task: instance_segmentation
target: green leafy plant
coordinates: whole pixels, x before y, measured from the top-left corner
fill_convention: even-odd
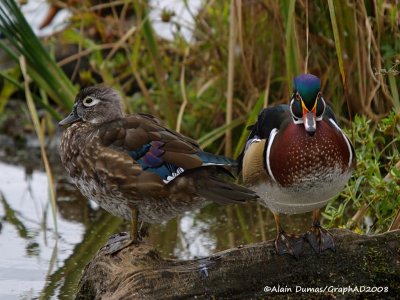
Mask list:
[[[344,226],[355,229],[361,232],[382,232],[388,229],[400,206],[400,115],[392,111],[388,116],[375,125],[364,116],[356,116],[353,123],[354,142],[357,158],[357,167],[352,178],[343,192],[325,208],[324,217],[330,221],[331,226],[335,225]]]

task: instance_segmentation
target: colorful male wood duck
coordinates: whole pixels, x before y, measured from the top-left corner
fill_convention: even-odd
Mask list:
[[[203,152],[195,141],[163,126],[161,121],[147,114],[135,114],[126,116],[122,113],[120,96],[115,90],[100,86],[85,88],[77,95],[72,112],[59,125],[71,125],[63,132],[60,149],[62,163],[70,176],[84,196],[96,202],[103,208],[113,214],[131,222],[131,243],[141,238],[138,228],[138,220],[151,223],[158,223],[169,219],[185,211],[200,207],[208,201],[213,201],[224,204],[237,203],[256,198],[256,194],[252,191],[228,181],[219,175],[232,175],[226,168],[234,166],[236,162],[228,158]]]
[[[294,78],[294,89],[289,105],[279,105],[275,107],[265,109],[259,114],[257,122],[253,125],[244,150],[239,158],[244,183],[256,192],[264,204],[273,212],[277,228],[276,249],[279,254],[288,253],[297,257],[301,251],[303,238],[285,233],[280,223],[279,214],[296,214],[313,211],[313,222],[310,231],[304,236],[316,252],[320,253],[327,249],[335,250],[334,242],[330,233],[321,227],[319,209],[323,206],[343,188],[349,179],[356,163],[354,150],[350,141],[338,125],[332,110],[325,102],[320,90],[320,79],[310,74],[304,74]]]

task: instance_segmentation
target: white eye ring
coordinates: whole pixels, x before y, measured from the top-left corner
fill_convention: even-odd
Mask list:
[[[100,102],[100,100],[89,96],[87,97],[83,100],[83,105],[86,107],[90,107],[95,105]]]

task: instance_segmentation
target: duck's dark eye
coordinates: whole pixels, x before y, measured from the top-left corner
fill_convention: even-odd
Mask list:
[[[93,106],[94,105],[98,103],[99,101],[100,100],[90,97],[86,97],[83,101],[83,105],[87,107]]]

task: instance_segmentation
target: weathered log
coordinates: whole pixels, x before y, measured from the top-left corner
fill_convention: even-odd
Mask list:
[[[336,252],[326,251],[319,256],[305,242],[302,254],[298,260],[288,255],[279,256],[275,253],[273,241],[242,246],[217,253],[209,257],[184,261],[163,259],[152,246],[144,242],[128,247],[113,255],[105,255],[105,247],[98,252],[94,258],[86,267],[80,282],[76,299],[185,299],[189,298],[204,299],[247,299],[264,298],[285,299],[296,297],[311,299],[343,298],[400,299],[400,230],[377,235],[359,235],[345,229],[332,229],[331,232],[336,242]],[[357,290],[352,292],[342,290],[349,287]],[[325,292],[316,292],[326,287]],[[269,290],[275,288],[283,292]]]

